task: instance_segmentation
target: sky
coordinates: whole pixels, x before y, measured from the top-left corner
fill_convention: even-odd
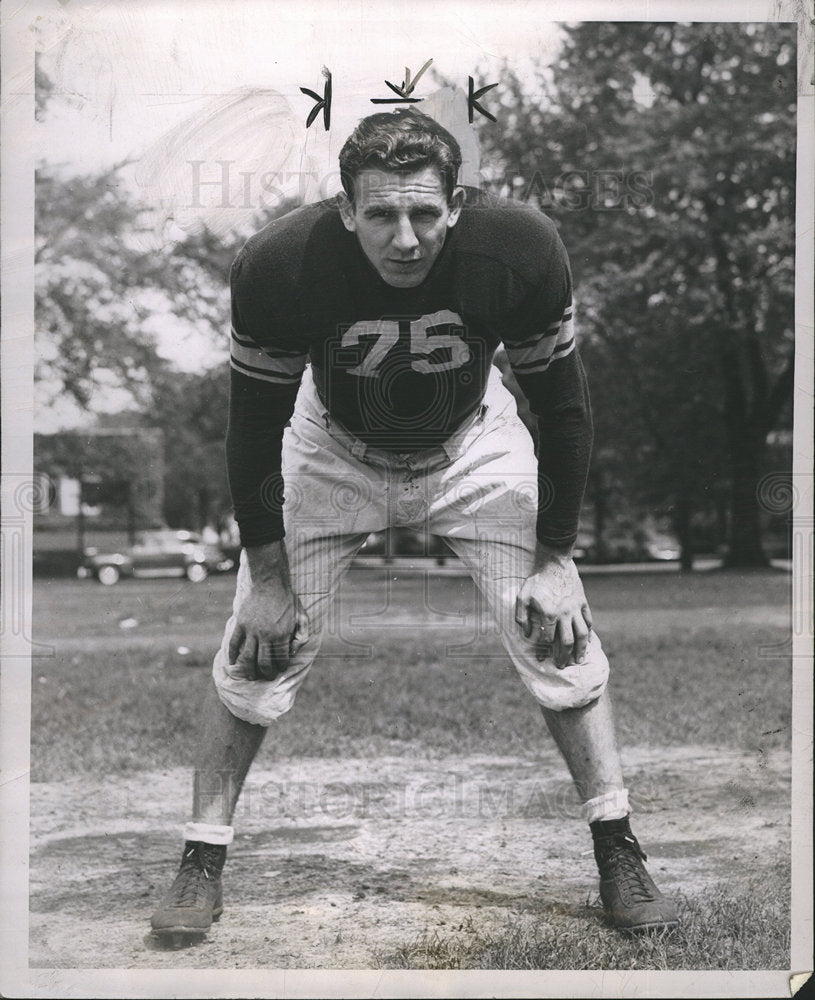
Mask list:
[[[171,3],[155,0],[80,5],[53,0],[36,21],[35,35],[43,66],[56,85],[55,100],[40,136],[41,154],[50,161],[98,167],[139,153],[185,116],[199,112],[207,100],[246,87],[274,89],[287,100],[305,136],[304,121],[314,102],[298,90],[302,86],[322,92],[322,66],[332,71],[334,94],[332,108],[334,151],[359,117],[374,110],[369,98],[391,96],[383,80],[401,84],[406,66],[414,76],[429,58],[434,68],[466,90],[468,76],[480,69],[498,71],[504,59],[518,72],[527,73],[533,60],[548,61],[557,49],[558,27],[542,18],[543,6],[528,0],[494,0],[490,2],[343,2],[324,0],[311,4],[249,0],[187,0]],[[417,86],[415,96],[423,96],[436,87],[428,74]]]

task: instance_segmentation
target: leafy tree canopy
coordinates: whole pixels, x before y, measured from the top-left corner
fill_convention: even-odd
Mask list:
[[[729,489],[731,558],[735,563],[762,563],[756,491],[768,433],[788,416],[792,390],[796,72],[794,24],[595,23],[569,25],[556,67],[541,67],[534,89],[508,71],[502,85],[503,116],[481,133],[490,154],[494,191],[536,204],[557,220],[573,262],[584,353],[590,373],[597,426],[596,470],[604,481],[617,480],[629,498],[662,503],[673,511],[689,545],[688,520],[726,485]]]

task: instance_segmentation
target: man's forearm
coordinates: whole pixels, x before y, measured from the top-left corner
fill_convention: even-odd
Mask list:
[[[574,545],[570,544],[563,546],[553,546],[537,541],[534,560],[535,570],[540,569],[551,564],[562,564],[573,559]]]
[[[289,582],[289,567],[287,553],[283,539],[262,545],[245,547],[248,563],[253,584],[276,583],[282,581]]]

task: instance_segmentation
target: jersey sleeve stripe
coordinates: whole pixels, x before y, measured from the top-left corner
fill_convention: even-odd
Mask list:
[[[556,341],[558,329],[551,333],[544,333],[519,345],[504,342],[508,359],[513,364],[525,364],[547,359],[552,354]]]
[[[270,372],[269,370],[242,363],[233,356],[230,360],[231,367],[249,377],[262,381],[275,384],[295,385],[300,382],[305,365],[296,372],[290,374],[278,371]]]
[[[232,342],[241,347],[256,351],[263,350],[265,354],[271,357],[299,357],[303,355],[303,351],[290,350],[286,350],[278,348],[270,349],[261,349],[254,340],[247,338],[241,338],[236,332],[233,326],[231,334]]]
[[[544,332],[517,344],[505,343],[507,356],[513,368],[523,371],[537,371],[545,369],[552,357],[565,353],[574,340],[574,327],[571,309],[568,309],[561,321],[547,328]]]
[[[288,354],[281,356],[275,353],[271,355],[255,346],[251,348],[243,347],[233,341],[231,353],[232,360],[240,366],[245,366],[252,370],[280,376],[297,375],[301,374],[307,360],[307,354],[292,355]]]
[[[543,336],[527,347],[518,347],[505,344],[508,359],[514,367],[520,367],[548,362],[552,357],[562,352],[574,342],[573,328],[570,323],[567,327],[561,327],[557,332],[557,336],[547,335]]]
[[[555,347],[552,355],[552,359],[568,354],[575,347],[575,338],[572,336],[569,340]]]
[[[575,346],[574,337],[567,342],[555,348],[551,355],[547,358],[526,363],[514,363],[508,350],[507,355],[514,373],[524,375],[545,372],[548,368],[551,362],[569,354],[574,350]]]
[[[515,351],[533,349],[539,345],[541,341],[550,338],[556,337],[560,328],[560,324],[554,324],[553,326],[544,331],[522,341],[515,342],[504,339],[504,346],[508,349],[517,350]]]
[[[573,312],[570,307],[563,315],[560,320],[556,321],[551,324],[543,331],[521,341],[504,340],[505,346],[510,346],[516,349],[529,347],[544,338],[555,336],[563,326],[570,323],[573,318]]]
[[[560,319],[551,324],[547,328],[547,332],[556,332],[559,328],[572,322],[573,318],[573,310],[570,306],[564,313]]]

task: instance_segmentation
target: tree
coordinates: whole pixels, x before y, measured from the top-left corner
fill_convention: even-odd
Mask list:
[[[585,355],[590,372],[598,438],[593,475],[624,477],[631,497],[670,508],[690,565],[693,516],[712,507],[724,478],[729,484],[728,564],[763,565],[758,491],[769,432],[789,417],[793,369],[793,261],[795,161],[795,25],[582,23],[566,28],[563,49],[550,79],[541,69],[534,95],[510,72],[501,85],[504,115],[481,131],[496,173],[492,188],[537,204],[557,220],[573,261]]]
[[[154,324],[157,316],[169,317],[174,323],[211,331],[214,341],[223,336],[228,265],[220,283],[212,279],[213,264],[203,265],[198,255],[186,256],[178,244],[160,245],[152,232],[148,212],[132,199],[117,167],[98,175],[64,177],[52,169],[41,167],[36,180],[35,313],[39,364],[35,375],[40,382],[49,382],[53,396],[65,393],[85,409],[91,408],[91,397],[100,384],[128,391],[136,406],[146,407],[150,400],[151,378],[168,367],[157,350]]]
[[[37,174],[36,209],[36,310],[38,361],[35,377],[40,385],[48,385],[51,397],[68,396],[95,418],[97,428],[159,431],[163,439],[163,515],[170,525],[199,528],[216,521],[230,507],[223,452],[228,406],[228,374],[225,361],[229,326],[229,265],[249,231],[293,207],[290,201],[261,216],[247,218],[247,231],[222,238],[201,227],[181,239],[161,244],[154,235],[150,210],[134,201],[117,167],[98,175],[69,177],[44,167]],[[199,372],[182,371],[161,356],[155,333],[157,317],[166,325],[210,334],[215,366]],[[94,454],[97,438],[62,440],[60,455],[71,457],[72,467],[97,477]],[[99,387],[126,392],[118,414],[105,413],[97,398]],[[107,458],[102,464],[109,470],[98,475],[105,488],[121,479],[117,470],[133,456],[123,451],[120,461]],[[38,464],[54,464],[44,438],[39,438]],[[141,521],[141,506],[135,506],[135,517]]]
[[[226,366],[219,366],[202,374],[176,373],[165,379],[157,389],[150,423],[163,430],[165,445],[164,511],[167,522],[172,526],[199,530],[208,525],[215,525],[232,506],[226,476],[224,445],[227,423],[229,378]]]

